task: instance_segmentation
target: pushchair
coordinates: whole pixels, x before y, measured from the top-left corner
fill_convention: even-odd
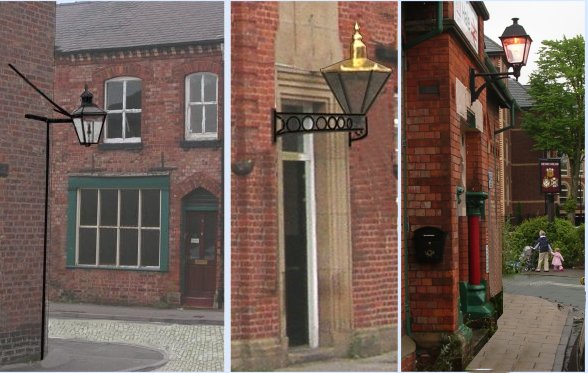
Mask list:
[[[525,246],[523,250],[523,251],[519,257],[519,262],[521,266],[521,271],[525,272],[532,271],[534,270],[535,266],[533,258],[535,250],[530,246]]]

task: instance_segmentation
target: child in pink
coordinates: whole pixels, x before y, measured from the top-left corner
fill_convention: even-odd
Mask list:
[[[560,252],[560,248],[556,248],[554,253],[553,255],[552,264],[555,270],[563,271],[563,265],[564,259]]]

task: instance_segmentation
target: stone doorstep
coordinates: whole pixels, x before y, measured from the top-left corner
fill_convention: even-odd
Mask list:
[[[336,353],[335,349],[330,347],[311,348],[307,346],[297,347],[289,348],[288,353],[288,365],[295,365],[304,363],[321,361],[328,360],[340,357]]]

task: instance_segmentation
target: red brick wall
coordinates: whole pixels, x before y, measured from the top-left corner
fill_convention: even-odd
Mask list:
[[[277,264],[278,228],[277,201],[278,192],[277,167],[277,152],[271,136],[271,109],[275,101],[275,39],[278,22],[278,2],[235,2],[231,4],[232,10],[232,44],[231,49],[232,65],[232,115],[231,119],[232,139],[231,150],[232,162],[252,159],[255,163],[253,170],[247,177],[233,174],[231,184],[232,208],[232,254],[231,267],[232,321],[231,330],[232,340],[259,339],[279,336],[280,320]]]
[[[56,59],[55,89],[57,102],[66,109],[73,110],[79,105],[79,97],[86,82],[97,105],[103,107],[105,80],[121,76],[136,77],[142,79],[142,107],[141,132],[143,149],[137,150],[107,150],[95,147],[87,148],[79,145],[74,131],[67,125],[55,126],[52,139],[52,180],[51,205],[52,230],[50,272],[51,298],[70,297],[81,301],[126,304],[153,304],[161,301],[178,302],[181,283],[180,253],[184,246],[180,236],[182,213],[181,199],[198,187],[202,187],[216,196],[219,202],[219,227],[222,227],[222,146],[217,148],[181,148],[180,143],[184,138],[185,76],[195,72],[211,72],[219,75],[218,116],[219,140],[223,139],[223,71],[222,52],[217,45],[211,49],[194,47],[143,51],[140,55],[134,52],[119,52],[78,56],[64,55]],[[94,175],[113,174],[119,176],[141,173],[149,173],[151,169],[162,166],[162,154],[166,167],[172,168],[170,175],[169,272],[149,272],[103,269],[66,269],[67,221],[67,190],[69,175],[94,167],[101,170]],[[222,288],[221,267],[222,240],[217,255],[217,285]],[[219,228],[218,239],[222,239],[222,228]]]
[[[388,61],[380,62],[395,69],[368,114],[369,126],[369,135],[363,140],[354,142],[350,150],[351,219],[353,260],[353,320],[356,328],[397,324],[397,230],[396,182],[394,165],[399,163],[396,156],[396,130],[394,126],[397,84],[396,68]],[[354,23],[358,22],[361,28],[362,36],[368,47],[368,58],[376,60],[375,46],[379,44],[397,50],[397,4],[390,2],[339,2],[339,30],[345,58],[347,59]]]
[[[456,189],[461,183],[461,157],[460,153],[461,131],[461,121],[456,109],[456,78],[467,87],[470,66],[478,68],[474,59],[466,52],[465,47],[453,31],[446,28],[444,32],[405,50],[404,91],[404,109],[407,144],[406,152],[407,156],[408,180],[406,213],[410,224],[408,248],[409,272],[409,300],[412,332],[454,332],[458,326],[458,282],[469,278],[468,259],[467,219],[457,217]],[[484,108],[484,131],[466,133],[466,191],[488,191],[488,171],[495,168],[490,162],[492,148],[490,142],[492,132],[490,127],[497,123],[494,117],[489,118],[486,109],[486,90],[478,97]],[[445,243],[445,254],[440,264],[425,264],[416,262],[412,239],[414,231],[423,226],[435,226],[448,233]],[[495,229],[496,219],[491,228],[485,219],[481,224],[480,268],[484,279],[488,278],[485,272],[485,245],[488,241],[488,229]],[[406,22],[420,19],[434,4],[423,6],[409,4]],[[438,93],[420,93],[419,87],[438,87]],[[444,3],[444,16],[451,14],[450,3]],[[480,40],[483,40],[483,27],[480,27]],[[478,86],[483,82],[480,77],[477,81]],[[465,204],[465,194],[460,198]]]
[[[42,90],[51,96],[53,91],[53,49],[55,33],[55,4],[50,2],[0,2],[0,108],[0,162],[9,166],[8,177],[0,177],[0,365],[40,359],[41,337],[42,272],[45,188],[45,127],[43,123],[24,119],[24,114],[51,115],[51,110],[42,98],[6,65],[12,63]]]

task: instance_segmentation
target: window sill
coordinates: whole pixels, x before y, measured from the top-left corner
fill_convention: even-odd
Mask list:
[[[132,267],[103,266],[79,265],[66,265],[66,269],[71,269],[94,270],[107,270],[126,271],[149,272],[166,272],[168,271],[160,268]]]
[[[180,142],[180,146],[185,149],[196,148],[214,148],[216,149],[221,148],[222,144],[222,140],[183,140]]]
[[[137,143],[99,143],[98,145],[98,149],[101,150],[141,150],[143,149],[143,145],[142,141]]]

